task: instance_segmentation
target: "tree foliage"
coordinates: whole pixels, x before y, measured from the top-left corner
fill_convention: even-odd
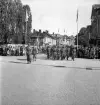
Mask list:
[[[78,43],[79,45],[88,46],[89,45],[89,41],[91,36],[89,36],[91,32],[91,26],[89,24],[86,28],[84,27],[81,28],[78,34]],[[75,44],[77,44],[77,35],[75,39]]]
[[[28,15],[27,28],[28,32],[27,30],[27,35],[29,35],[31,31],[32,16],[30,8],[28,5],[24,6],[21,2],[21,0],[0,0],[0,38],[3,43],[9,43],[11,39],[13,42],[11,43],[22,43],[23,41],[24,39],[25,41],[25,34],[22,34],[26,32],[25,29],[26,31],[25,26],[26,28],[26,21],[25,23],[26,16],[24,7],[26,7],[27,10],[30,15]]]

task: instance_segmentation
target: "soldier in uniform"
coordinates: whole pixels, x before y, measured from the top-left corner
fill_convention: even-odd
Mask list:
[[[56,57],[56,46],[54,46],[53,51],[53,58],[55,61]]]
[[[52,45],[50,52],[50,55],[52,59],[53,57],[53,47]]]
[[[7,56],[7,50],[6,46],[4,46],[3,51],[3,56]]]
[[[30,44],[28,44],[27,48],[26,46],[26,50],[27,62],[28,64],[31,63],[31,51]]]
[[[74,62],[75,54],[75,50],[76,49],[72,48],[72,59]]]
[[[56,53],[56,59],[59,60],[60,56],[58,55],[60,55],[59,51],[59,47],[58,45],[56,51],[57,55]]]
[[[66,55],[67,61],[69,57],[70,49],[68,46],[66,49]]]
[[[51,51],[52,55],[52,59],[54,59],[54,47],[56,46],[52,46]]]
[[[71,45],[70,50],[70,55],[72,59],[73,60],[74,60],[74,56],[73,51],[74,51]]]
[[[35,47],[33,47],[32,52],[33,58],[33,62],[35,60],[36,62],[36,58],[37,50]]]
[[[47,59],[49,59],[49,47],[48,45],[46,49]]]
[[[58,49],[58,53],[59,57],[58,55],[59,59],[60,61],[61,55],[60,48],[61,50],[60,45]]]
[[[61,46],[60,51],[61,60],[63,60],[63,46],[62,48]]]
[[[66,56],[66,48],[63,46],[62,56],[62,60],[64,60]]]

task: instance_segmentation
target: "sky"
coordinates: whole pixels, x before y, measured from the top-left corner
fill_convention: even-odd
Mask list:
[[[32,15],[32,29],[36,29],[37,30],[41,29],[43,31],[48,30],[50,34],[51,33],[58,33],[64,35],[62,34],[67,34],[68,36],[72,35],[76,35],[77,33],[77,25],[76,20],[77,8],[78,10],[78,32],[82,27],[86,27],[86,26],[91,24],[91,19],[92,5],[100,3],[100,0],[22,0],[23,5],[24,4],[28,4],[30,6]],[[58,31],[59,29],[59,33]]]

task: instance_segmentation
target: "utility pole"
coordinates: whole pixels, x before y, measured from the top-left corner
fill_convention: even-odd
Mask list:
[[[27,44],[27,24],[28,18],[27,9],[26,11],[26,27],[25,38],[25,44]]]
[[[77,11],[77,16],[76,20],[77,24],[77,52],[78,50],[78,8]]]
[[[27,44],[27,20],[26,22],[26,27],[25,38],[25,44]]]

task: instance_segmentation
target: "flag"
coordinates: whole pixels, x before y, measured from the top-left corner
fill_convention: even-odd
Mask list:
[[[78,21],[78,8],[77,11],[76,22]]]
[[[26,23],[28,20],[28,14],[26,10]]]
[[[65,30],[64,28],[64,32],[65,34]]]
[[[59,30],[58,28],[58,32],[59,34]]]

